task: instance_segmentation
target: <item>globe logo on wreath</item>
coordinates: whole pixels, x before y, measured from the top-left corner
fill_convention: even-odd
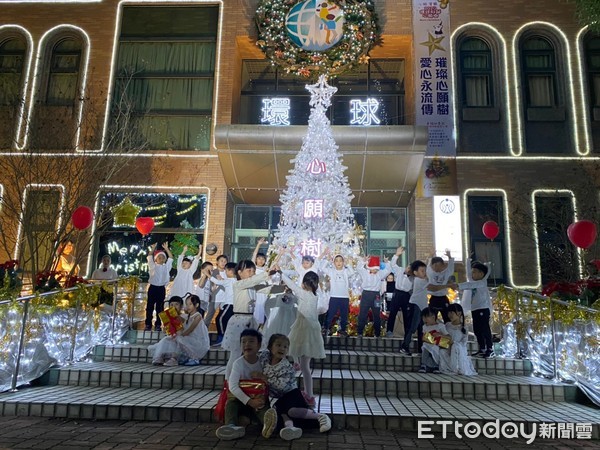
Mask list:
[[[325,51],[336,45],[343,38],[343,29],[344,21],[343,10],[335,3],[331,1],[308,0],[297,4],[291,8],[286,18],[286,31],[291,41],[297,46],[305,50],[312,51]]]

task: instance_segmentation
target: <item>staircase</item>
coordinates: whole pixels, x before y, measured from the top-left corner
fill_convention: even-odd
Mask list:
[[[331,415],[335,428],[397,429],[415,432],[418,420],[455,420],[462,423],[495,421],[524,423],[559,422],[592,423],[592,437],[600,438],[600,409],[583,404],[585,398],[576,386],[532,376],[532,367],[530,361],[517,359],[473,359],[479,376],[469,377],[417,373],[421,355],[409,356],[398,354],[399,339],[344,337],[328,337],[326,341],[326,359],[313,363],[313,374],[318,410]],[[34,385],[14,393],[0,393],[0,415],[37,416],[88,419],[146,420],[210,422],[214,420],[212,411],[223,383],[228,352],[211,348],[202,365],[194,367],[165,367],[152,365],[146,346],[159,340],[162,333],[134,330],[125,337],[126,344],[96,347],[89,361],[52,369]]]

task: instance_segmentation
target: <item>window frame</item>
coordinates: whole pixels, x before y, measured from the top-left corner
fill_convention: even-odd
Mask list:
[[[520,53],[521,77],[525,93],[525,99],[524,106],[528,109],[540,109],[557,108],[563,103],[559,87],[559,74],[557,62],[558,57],[556,43],[546,35],[536,33],[523,36],[520,42],[519,49]],[[538,106],[532,105],[532,97],[529,85],[529,77],[533,75],[549,75],[551,79],[552,92],[553,96],[551,105],[543,106]],[[527,56],[550,56],[550,66],[537,69],[527,67]],[[527,42],[534,39],[539,39],[548,43],[550,49],[544,50],[526,50],[525,46]]]
[[[496,106],[495,81],[493,59],[493,48],[485,38],[479,35],[470,35],[463,36],[460,40],[458,45],[459,51],[459,59],[460,63],[458,68],[460,73],[461,87],[462,92],[460,93],[461,103],[461,108],[492,108]],[[469,105],[467,102],[467,84],[466,80],[468,75],[484,75],[487,79],[488,105]],[[471,69],[465,68],[465,59],[471,55],[476,55],[485,56],[487,63],[486,69]],[[487,48],[487,50],[464,50],[463,47],[469,40],[480,40]]]
[[[50,47],[48,58],[47,71],[43,96],[45,105],[50,106],[54,106],[73,107],[81,100],[80,96],[82,79],[81,75],[82,69],[82,57],[85,50],[83,40],[75,35],[67,34],[54,39]],[[73,74],[77,74],[75,94],[74,99],[61,101],[49,98],[53,76],[57,74]],[[61,69],[55,65],[55,56],[75,56],[77,61],[77,70]],[[67,40],[71,40],[79,44],[79,50],[57,50],[57,48]]]

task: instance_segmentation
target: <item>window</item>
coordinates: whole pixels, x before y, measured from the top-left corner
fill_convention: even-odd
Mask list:
[[[586,63],[587,61],[588,79],[591,96],[591,107],[600,107],[600,36],[593,36],[585,41]]]
[[[408,231],[406,227],[406,208],[352,208],[356,224],[362,227],[365,232],[365,239],[360,243],[364,253],[389,257],[394,254],[397,248],[402,245],[407,249],[402,257],[402,264],[406,264],[408,249],[407,237]],[[262,237],[267,238],[271,241],[278,227],[282,209],[278,206],[259,206],[239,205],[235,207],[232,252],[232,260],[237,261],[250,258],[255,248],[257,240]]]
[[[468,249],[473,252],[472,259],[492,263],[489,280],[498,283],[507,282],[506,277],[504,258],[505,252],[505,237],[503,197],[497,196],[468,196],[469,237]],[[500,227],[500,233],[492,242],[484,236],[482,229],[485,222],[490,220],[496,222]]]
[[[357,124],[356,116],[362,116],[372,106],[367,106],[367,101],[377,100],[377,106],[375,114],[380,125],[400,125],[404,123],[404,87],[405,59],[371,59],[368,65],[358,65],[353,71],[328,82],[338,88],[328,112],[329,118],[333,125],[342,125]],[[267,60],[244,60],[242,66],[242,86],[239,122],[245,124],[264,124],[263,100],[281,97],[289,98],[289,125],[303,125],[307,123],[310,111],[309,100],[310,96],[305,87],[307,80],[284,72],[274,67]],[[352,100],[360,100],[364,105],[353,106]],[[371,119],[370,124],[374,126],[378,122]]]
[[[54,45],[50,58],[49,72],[48,77],[48,84],[46,94],[46,103],[49,105],[73,106],[78,98],[79,80],[81,60],[82,46],[81,41],[71,38],[65,38]]]
[[[37,271],[47,268],[54,258],[53,251],[61,206],[61,191],[54,189],[29,189],[26,194],[26,204],[21,221],[23,229],[20,235],[21,249],[21,259],[25,262],[24,266],[33,268]]]
[[[545,284],[551,281],[574,281],[579,278],[576,249],[569,241],[567,235],[567,228],[574,220],[574,214],[572,198],[567,196],[557,196],[535,195],[535,224],[537,232],[539,259],[542,283]]]
[[[107,216],[103,218],[111,224],[101,232],[97,241],[98,249],[97,256],[107,254],[111,256],[113,265],[119,274],[138,275],[145,279],[149,276],[146,258],[148,246],[155,242],[161,245],[164,241],[173,242],[177,235],[184,234],[194,235],[199,242],[203,242],[203,237],[206,221],[206,214],[207,196],[203,194],[138,193],[104,193],[101,198],[101,208]],[[141,208],[138,217],[152,217],[155,222],[155,226],[150,235],[144,238],[139,234],[135,228],[127,226],[115,226],[111,219],[109,210],[128,197],[133,204]]]
[[[9,38],[0,43],[0,106],[19,106],[22,100],[23,74],[26,50],[26,43],[24,39],[18,38]]]
[[[486,42],[480,38],[475,37],[471,37],[462,41],[460,45],[460,69],[462,77],[462,102],[464,107],[488,107],[493,106],[493,84],[492,61],[492,53],[490,48]]]
[[[553,45],[545,38],[535,36],[526,39],[522,45],[522,66],[527,107],[553,107],[557,106],[556,84],[556,70],[555,53]]]
[[[124,117],[136,126],[141,146],[146,146],[152,149],[195,150],[209,150],[212,108],[218,14],[218,7],[191,7],[180,6],[176,7],[124,7],[118,54],[112,109],[113,123]]]

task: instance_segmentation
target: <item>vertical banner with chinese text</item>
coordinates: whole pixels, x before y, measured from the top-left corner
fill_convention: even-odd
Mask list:
[[[457,193],[456,180],[456,148],[452,108],[452,72],[450,54],[451,39],[449,2],[442,0],[413,0],[413,23],[415,66],[415,125],[428,126],[429,137],[426,155],[419,178],[416,194],[421,197],[430,197],[436,195],[452,195]]]

